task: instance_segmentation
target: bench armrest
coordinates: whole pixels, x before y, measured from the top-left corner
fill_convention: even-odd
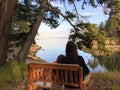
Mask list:
[[[83,85],[85,86],[89,86],[88,85],[91,79],[92,74],[90,72],[88,75],[84,77]]]

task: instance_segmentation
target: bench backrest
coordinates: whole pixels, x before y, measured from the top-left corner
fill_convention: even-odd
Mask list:
[[[78,87],[82,88],[79,90],[83,90],[83,83],[82,85],[83,79],[83,73],[82,68],[77,65],[73,64],[51,64],[35,63],[31,63],[28,65],[29,79],[29,83],[31,84],[37,81],[40,81],[47,82],[60,84],[72,86]]]

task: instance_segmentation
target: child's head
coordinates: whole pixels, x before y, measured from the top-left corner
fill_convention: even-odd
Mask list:
[[[65,63],[65,56],[61,54],[62,55],[59,55],[57,59],[57,63]]]

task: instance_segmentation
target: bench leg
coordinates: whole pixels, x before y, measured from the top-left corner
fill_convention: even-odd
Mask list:
[[[29,88],[29,90],[33,90],[33,85],[30,85]]]
[[[85,85],[84,90],[87,90],[87,87]]]

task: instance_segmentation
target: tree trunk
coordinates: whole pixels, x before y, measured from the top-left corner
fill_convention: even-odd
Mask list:
[[[16,58],[18,62],[25,61],[26,58],[31,46],[38,31],[40,25],[43,19],[43,17],[47,4],[48,0],[41,0],[40,6],[41,10],[40,11],[40,15],[38,16],[36,21],[32,27],[30,31],[28,36],[27,37],[26,41],[25,42],[21,48]]]
[[[5,1],[1,3],[0,6],[0,66],[4,64],[5,64],[6,60],[7,51],[8,45],[8,41],[10,33],[11,26],[12,22],[12,18],[14,11],[17,1],[18,0],[11,0],[13,1],[9,0],[3,0]]]

